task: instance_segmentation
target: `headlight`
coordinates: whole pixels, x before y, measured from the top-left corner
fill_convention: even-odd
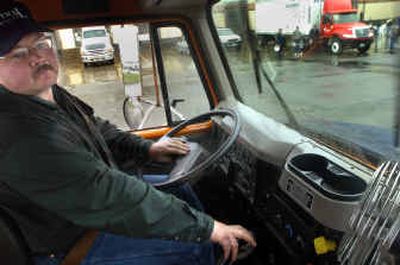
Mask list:
[[[352,34],[343,34],[343,37],[346,38],[354,38],[354,35]]]

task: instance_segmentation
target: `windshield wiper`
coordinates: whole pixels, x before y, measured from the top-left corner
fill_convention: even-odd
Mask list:
[[[299,129],[300,126],[292,112],[279,92],[262,64],[260,53],[258,48],[258,44],[256,34],[250,29],[248,11],[248,0],[241,0],[240,3],[241,16],[245,34],[244,35],[249,45],[251,57],[252,57],[253,68],[257,84],[258,91],[261,95],[262,91],[262,85],[260,77],[260,69],[263,76],[266,80],[274,93],[286,114],[289,120],[289,124],[291,124],[295,129]]]

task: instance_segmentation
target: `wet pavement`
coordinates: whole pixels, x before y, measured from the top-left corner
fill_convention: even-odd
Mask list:
[[[298,59],[288,56],[279,61],[267,52],[262,53],[264,67],[273,80],[278,91],[299,119],[312,117],[321,119],[325,118],[390,128],[393,124],[395,103],[394,96],[398,85],[396,77],[400,74],[400,70],[396,56],[385,52],[375,52],[371,50],[367,56],[358,56],[354,51],[347,51],[339,57],[332,56],[323,51],[318,51]],[[79,59],[79,55],[72,53],[62,56],[62,73],[60,77],[60,83],[94,107],[97,114],[113,122],[124,130],[128,128],[123,116],[122,107],[125,96],[124,87],[121,81],[121,68],[118,58],[113,65],[96,65],[85,68]],[[252,87],[256,87],[254,83],[254,73],[248,58],[239,51],[228,51],[227,57],[233,67],[234,76],[240,92],[245,92],[244,100],[255,106],[259,106],[259,110],[285,122],[286,116],[274,94],[265,80],[263,80],[263,93],[259,94],[256,90],[249,91]],[[154,81],[150,56],[144,55],[142,59],[142,71],[143,97],[155,102]],[[166,57],[166,65],[170,65],[169,69],[172,80],[182,76],[182,68],[188,65],[188,58],[176,52],[173,56]],[[200,100],[197,94],[200,89],[198,81],[190,77],[185,77],[185,90],[180,93],[190,93],[193,101]],[[198,104],[191,102],[187,102],[181,105],[184,110]],[[166,118],[161,118],[148,124],[149,127],[155,126]],[[163,115],[163,109],[159,107],[154,115]]]
[[[340,56],[332,56],[324,52],[307,54],[301,59],[295,59],[289,56],[280,61],[265,53],[263,55],[265,62],[270,58],[270,63],[262,63],[274,83],[277,91],[291,110],[299,120],[317,119],[322,120],[334,120],[358,124],[364,124],[387,128],[392,128],[394,120],[395,97],[398,86],[397,78],[400,73],[397,56],[383,52],[376,53],[372,51],[366,56],[358,56],[355,52],[347,51]],[[249,77],[248,72],[253,73],[252,69],[243,69],[239,64],[240,58],[230,57],[234,66],[235,78],[239,84],[239,91],[244,90],[242,94],[246,93],[245,101],[250,103],[261,111],[287,123],[287,116],[275,94],[267,82],[263,80],[263,91],[260,95],[254,88],[253,93],[246,88],[253,83],[254,75]]]
[[[122,73],[120,61],[117,55],[114,64],[104,64],[100,63],[88,66],[84,66],[80,59],[79,55],[77,51],[70,51],[66,54],[64,54],[60,57],[61,65],[61,69],[59,79],[59,83],[75,95],[76,95],[94,108],[96,115],[111,121],[120,128],[124,130],[129,129],[123,115],[123,104],[125,97],[124,85],[122,81]],[[142,80],[144,87],[143,91],[146,97],[152,97],[152,95],[146,95],[150,90],[154,90],[151,65],[147,58],[143,58],[143,67],[142,72],[144,73]],[[150,85],[152,89],[145,89]]]

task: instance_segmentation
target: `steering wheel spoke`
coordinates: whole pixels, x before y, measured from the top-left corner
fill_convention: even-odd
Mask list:
[[[207,152],[201,145],[195,142],[187,142],[187,143],[190,147],[190,151],[187,155],[180,157],[176,159],[174,168],[172,170],[169,174],[169,178],[168,181],[170,182],[174,182],[176,178],[177,180],[184,181],[185,179],[186,172],[187,172],[197,164],[200,160]],[[166,184],[165,182],[164,185]]]
[[[154,186],[160,186],[175,185],[187,181],[193,181],[199,177],[202,172],[228,152],[231,146],[232,146],[239,134],[241,125],[238,114],[235,111],[227,109],[223,109],[219,110],[216,110],[202,114],[179,124],[161,138],[175,137],[173,136],[177,134],[183,129],[189,125],[211,119],[214,116],[224,117],[229,116],[232,120],[231,129],[228,136],[222,142],[215,151],[210,152],[198,142],[187,141],[190,147],[190,151],[187,155],[180,157],[175,161],[175,165],[166,180],[161,182],[155,183]]]

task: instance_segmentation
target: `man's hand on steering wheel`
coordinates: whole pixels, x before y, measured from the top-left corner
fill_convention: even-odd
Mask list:
[[[169,131],[157,142],[150,147],[149,155],[154,161],[161,162],[172,162],[172,158],[176,158],[174,166],[170,172],[168,178],[160,182],[154,183],[154,186],[162,186],[173,185],[179,182],[189,181],[193,182],[197,179],[201,177],[201,173],[227,153],[239,135],[241,125],[239,116],[236,111],[228,109],[218,109],[202,114],[180,123]],[[222,121],[226,119],[231,122],[225,124],[230,128],[225,139],[219,143],[217,147],[211,152],[202,146],[201,142],[194,142],[188,141],[186,144],[184,140],[175,137],[185,128],[190,125],[211,120],[219,117]],[[182,155],[179,157],[172,157],[175,155]]]
[[[183,140],[179,138],[164,138],[159,141],[153,143],[150,148],[149,150],[149,154],[151,158],[155,161],[160,162],[172,162],[173,157],[171,156],[178,155],[185,155],[189,153],[190,149],[189,145]]]
[[[214,221],[214,228],[211,235],[211,241],[218,244],[222,247],[224,254],[224,261],[230,260],[231,263],[235,261],[238,255],[239,245],[238,241],[241,240],[248,244],[252,247],[256,247],[256,242],[252,234],[248,230],[243,227],[239,225],[227,225],[217,221]]]

